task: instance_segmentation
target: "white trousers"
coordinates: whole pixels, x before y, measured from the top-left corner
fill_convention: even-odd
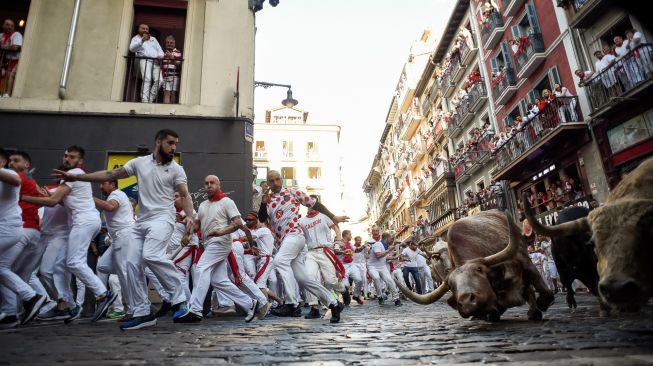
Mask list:
[[[3,254],[8,262],[13,262],[11,269],[25,282],[29,284],[32,275],[34,271],[38,267],[45,248],[45,243],[40,242],[40,234],[39,230],[28,228],[23,228],[23,233],[19,242]],[[3,304],[0,308],[0,312],[10,315],[16,315],[19,309],[19,305],[15,293],[4,286],[0,286],[0,298]],[[30,285],[35,291],[38,289]]]
[[[428,265],[424,265],[419,271],[421,278],[420,278],[422,286],[422,293],[425,294],[433,290],[434,290],[434,282],[432,276],[430,267]]]
[[[135,307],[133,316],[143,316],[150,314],[150,302],[148,298],[148,291],[145,279],[145,267],[149,268],[161,284],[164,291],[169,295],[171,304],[175,305],[187,300],[178,272],[166,252],[167,244],[173,229],[173,224],[163,219],[137,222],[132,233],[133,239],[132,243],[135,254],[133,258],[129,258],[127,266],[127,275],[130,280],[128,286],[135,286],[130,293],[134,295],[133,302]]]
[[[6,287],[13,292],[17,294],[20,299],[24,301],[29,299],[36,295],[36,292],[24,281],[16,274],[12,270],[12,261],[7,254],[12,248],[18,244],[22,237],[23,229],[22,227],[13,226],[2,224],[0,227],[0,284]]]
[[[231,250],[231,245],[225,245],[217,242],[217,238],[207,240],[204,251],[197,265],[197,269],[198,277],[190,301],[190,310],[197,312],[202,312],[204,300],[210,285],[217,291],[234,302],[238,306],[247,311],[251,308],[253,302],[251,298],[240,290],[229,278],[227,270],[229,268],[227,259]]]
[[[366,263],[354,262],[353,264],[358,271],[360,275],[362,282],[362,289],[363,293],[365,296],[370,292],[370,288],[367,277],[367,267]]]
[[[142,86],[141,99],[142,102],[147,103],[155,102],[157,98],[158,93],[161,80],[161,74],[160,65],[157,64],[158,60],[142,59],[139,62],[140,75],[143,82]]]
[[[115,275],[117,278],[113,282],[112,289],[119,289],[113,291],[124,298],[124,300],[127,305],[127,313],[133,314],[134,305],[133,300],[134,295],[133,293],[134,287],[129,285],[130,279],[128,275],[128,264],[131,258],[136,258],[140,255],[133,244],[133,227],[129,227],[111,233],[112,243],[99,260],[97,266],[98,273],[104,273],[108,275]],[[122,299],[118,297],[114,303],[118,303],[117,307],[112,310],[120,311]],[[108,280],[111,285],[113,276],[109,276]]]
[[[298,305],[297,284],[318,297],[323,304],[328,306],[337,303],[335,297],[323,286],[306,272],[305,263],[307,252],[304,236],[299,234],[291,234],[285,236],[278,251],[273,260],[273,268],[278,272],[284,287],[285,301],[287,304]]]
[[[257,271],[257,269],[256,265],[257,259],[255,256],[248,254],[244,254],[243,257],[244,271],[247,275],[253,279],[256,275]]]
[[[66,268],[90,290],[96,297],[104,294],[107,290],[105,286],[87,264],[87,256],[90,243],[100,230],[101,222],[99,216],[96,218],[82,222],[73,222],[69,236],[68,245],[65,249],[66,251],[65,264]]]
[[[370,266],[368,268],[369,273],[372,278],[378,296],[383,296],[383,284],[385,284],[390,292],[393,300],[398,300],[398,291],[387,266],[380,267]]]
[[[258,257],[257,269],[258,269],[254,277],[255,282],[260,289],[268,289],[268,280],[272,271],[272,263],[273,257],[269,256]]]
[[[354,289],[353,296],[360,296],[362,291],[363,286],[363,282],[361,277],[361,273],[358,264],[351,262],[353,263],[345,263],[343,264],[345,268],[346,273],[344,283],[346,287],[350,287],[350,280],[354,281]]]
[[[339,293],[343,292],[345,288],[344,284],[338,280],[335,267],[324,252],[323,248],[315,248],[308,251],[305,262],[305,267],[309,278],[313,279],[319,283],[321,278],[322,282],[327,289],[331,289]],[[311,305],[317,305],[318,303],[316,296],[309,291],[308,291],[306,301]]]
[[[63,263],[65,256],[65,248],[68,244],[68,238],[69,232],[59,232],[46,234],[41,236],[41,241],[47,242],[47,245],[40,264],[39,271],[39,276],[50,298],[58,300],[65,300],[64,294],[70,289],[70,284],[63,288],[58,287],[58,285],[65,282],[63,278],[65,275],[70,281],[70,274],[66,275],[65,266],[62,266],[63,273],[55,271],[58,258]],[[72,300],[72,293],[67,297]]]

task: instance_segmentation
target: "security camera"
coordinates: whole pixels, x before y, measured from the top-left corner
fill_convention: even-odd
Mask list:
[[[279,0],[269,0],[269,4],[273,7],[275,7],[279,4]]]

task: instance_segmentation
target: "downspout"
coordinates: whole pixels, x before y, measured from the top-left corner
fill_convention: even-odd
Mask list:
[[[65,53],[63,68],[60,81],[59,88],[59,99],[66,99],[67,90],[67,82],[70,64],[75,36],[78,20],[81,0],[75,0],[73,12],[68,37]]]

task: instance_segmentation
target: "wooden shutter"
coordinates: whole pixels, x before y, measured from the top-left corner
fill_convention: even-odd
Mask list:
[[[532,4],[526,4],[526,12],[531,29],[532,33],[541,33],[539,22],[537,16],[534,5]]]

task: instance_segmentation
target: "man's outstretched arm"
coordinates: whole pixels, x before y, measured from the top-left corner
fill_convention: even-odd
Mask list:
[[[85,174],[69,174],[68,172],[56,169],[53,169],[53,175],[56,179],[60,179],[66,181],[75,181],[98,182],[102,182],[121,179],[129,177],[129,175],[123,166],[112,170],[103,170]]]

